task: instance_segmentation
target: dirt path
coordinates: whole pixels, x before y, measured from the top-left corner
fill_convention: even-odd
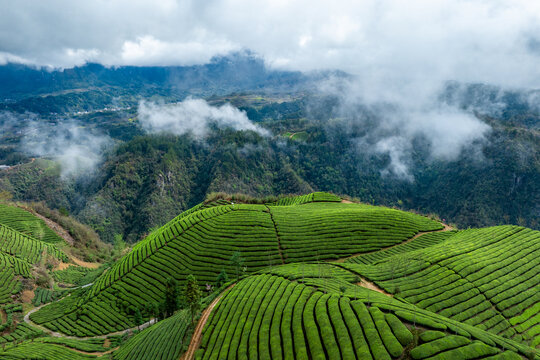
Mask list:
[[[443,225],[443,229],[431,231],[426,231],[417,233],[416,235],[409,239],[400,243],[387,247],[372,251],[359,253],[354,254],[346,257],[340,258],[336,260],[331,260],[332,262],[341,263],[345,262],[347,260],[361,255],[365,255],[391,249],[395,247],[404,245],[411,242],[421,236],[429,233],[433,233],[449,231],[454,230],[451,226],[441,223]]]
[[[376,291],[380,293],[389,297],[391,297],[395,296],[385,291],[372,282],[367,280],[363,278],[361,278],[361,281],[357,283],[356,284],[356,285],[361,286],[368,289]]]
[[[95,269],[102,265],[101,263],[91,262],[86,262],[75,257],[76,256],[70,255],[69,255],[71,260],[77,265],[87,268]]]
[[[212,302],[203,312],[200,318],[193,334],[187,351],[181,356],[180,360],[193,360],[195,352],[199,347],[201,342],[202,336],[202,331],[212,311],[217,304],[220,300],[235,284],[233,284],[228,287],[215,299]]]
[[[353,202],[349,200],[345,199],[343,199],[342,198],[341,203],[352,204],[353,204]]]
[[[32,326],[41,330],[47,334],[53,337],[60,337],[68,339],[84,340],[89,339],[97,339],[99,338],[104,339],[110,336],[118,335],[122,335],[129,332],[139,329],[141,330],[155,323],[156,322],[155,318],[151,319],[147,322],[139,326],[103,335],[94,336],[82,337],[69,336],[61,333],[52,331],[49,329],[35,323],[28,318],[33,313],[37,311],[47,304],[44,304],[29,311],[24,317],[24,322]]]

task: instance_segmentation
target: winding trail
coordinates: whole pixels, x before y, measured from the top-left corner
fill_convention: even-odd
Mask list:
[[[212,311],[217,304],[220,300],[235,284],[233,284],[228,287],[217,297],[210,304],[203,312],[198,322],[194,332],[191,339],[188,349],[180,358],[180,360],[193,360],[195,352],[199,347],[201,342],[202,336],[202,331]]]
[[[44,306],[49,304],[43,304],[29,311],[24,317],[24,322],[32,326],[41,330],[47,334],[53,337],[59,337],[69,339],[81,340],[94,339],[104,339],[110,336],[118,335],[122,335],[126,333],[131,332],[138,329],[143,329],[150,326],[156,322],[155,318],[153,318],[141,325],[131,328],[115,332],[103,335],[83,337],[70,336],[57,332],[55,332],[47,328],[37,324],[30,320],[29,316],[33,313],[39,310]]]

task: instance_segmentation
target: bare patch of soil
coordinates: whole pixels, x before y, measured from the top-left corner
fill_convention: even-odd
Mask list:
[[[71,256],[70,259],[76,264],[83,267],[87,268],[94,269],[98,268],[101,264],[96,262],[86,262],[77,258],[73,256]]]
[[[35,295],[34,292],[34,290],[24,290],[22,293],[21,297],[21,301],[24,303],[31,303]]]
[[[68,267],[74,265],[69,263],[65,263],[61,261],[54,267],[54,269],[52,270],[56,271],[60,270],[64,270],[68,268]]]
[[[385,291],[373,283],[362,278],[360,282],[356,283],[356,285],[361,286],[368,289],[373,290],[390,297],[393,297],[393,295]]]

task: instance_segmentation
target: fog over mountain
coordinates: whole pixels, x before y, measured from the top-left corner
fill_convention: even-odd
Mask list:
[[[261,55],[270,66],[298,70],[339,69],[361,76],[366,90],[375,84],[383,86],[392,83],[394,88],[414,90],[416,94],[432,91],[428,83],[421,90],[415,87],[421,81],[455,80],[469,82],[484,82],[515,86],[537,86],[540,73],[536,65],[540,54],[539,45],[540,4],[530,1],[434,1],[422,0],[406,2],[368,0],[364,1],[263,1],[255,3],[244,1],[216,1],[206,2],[182,1],[125,1],[80,3],[60,0],[42,2],[2,0],[0,20],[0,61],[67,67],[90,61],[111,65],[188,65],[208,62],[212,56],[248,48]]]

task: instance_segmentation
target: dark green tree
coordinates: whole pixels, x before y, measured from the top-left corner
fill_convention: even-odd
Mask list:
[[[232,265],[235,267],[236,272],[236,276],[237,280],[239,279],[240,271],[240,270],[244,264],[244,260],[241,256],[241,254],[239,251],[235,251],[237,252],[234,252],[230,260]]]
[[[140,326],[143,322],[143,320],[141,312],[139,308],[137,307],[135,310],[134,317],[134,321],[140,331]]]
[[[165,296],[164,305],[164,317],[168,317],[172,315],[178,308],[179,304],[179,300],[178,285],[176,279],[172,278],[168,278],[167,280]]]
[[[184,291],[184,297],[190,309],[191,314],[192,322],[193,323],[196,312],[198,311],[200,307],[201,291],[197,283],[196,279],[193,275],[189,275],[186,280]]]
[[[229,281],[228,275],[227,274],[223,268],[222,270],[217,277],[216,282],[216,288],[219,288]]]

